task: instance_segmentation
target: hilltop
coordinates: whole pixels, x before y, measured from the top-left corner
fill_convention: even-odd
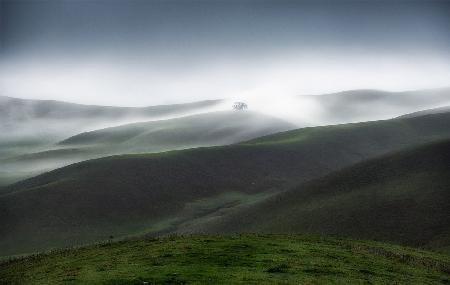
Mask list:
[[[447,284],[450,280],[450,257],[436,253],[373,242],[307,236],[241,235],[239,236],[196,236],[114,242],[38,255],[3,263],[0,263],[0,284],[61,284],[65,283],[82,284],[150,284],[281,284],[359,284],[363,283],[380,284]]]
[[[392,92],[377,90],[352,90],[320,95],[310,96],[306,97],[319,107],[318,114],[318,119],[324,124],[330,124],[356,122],[373,120],[388,119],[415,112],[421,111],[427,109],[450,105],[450,88],[440,88],[436,89],[415,90],[411,91]]]

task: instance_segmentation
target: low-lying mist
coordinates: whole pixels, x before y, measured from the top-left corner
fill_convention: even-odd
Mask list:
[[[206,146],[227,145],[278,132],[304,127],[387,119],[427,109],[450,105],[450,88],[414,91],[390,92],[375,90],[357,90],[318,95],[282,95],[278,97],[268,93],[242,93],[239,97],[174,105],[165,105],[149,107],[108,107],[57,102],[0,98],[0,130],[3,134],[0,138],[0,186],[47,171],[84,160],[119,154],[136,153],[147,153]],[[249,106],[247,111],[232,111],[232,105],[235,100],[244,101]]]

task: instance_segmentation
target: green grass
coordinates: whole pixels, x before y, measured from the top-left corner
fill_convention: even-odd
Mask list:
[[[142,284],[146,282],[150,284],[431,284],[450,284],[450,256],[381,243],[309,236],[255,235],[241,235],[239,236],[193,236],[114,242],[38,255],[0,263],[0,284]]]
[[[189,148],[232,144],[261,136],[295,128],[295,126],[282,120],[254,112],[238,112],[228,111],[226,112],[212,112],[172,119],[129,124],[82,133],[66,139],[57,145],[47,145],[46,149],[35,152],[31,149],[21,148],[22,152],[11,152],[8,158],[0,158],[0,163],[3,171],[0,171],[0,186],[19,181],[29,177],[29,173],[35,173],[35,175],[81,161],[113,155],[135,153],[150,153]],[[6,154],[10,149],[3,148],[0,144],[0,156],[3,149]],[[13,171],[14,175],[8,174]]]
[[[213,233],[230,232],[295,233],[307,233],[330,234],[348,236],[360,239],[374,239],[448,251],[450,244],[450,166],[450,139],[424,145],[365,161],[312,181],[294,187],[288,191],[280,193],[209,223],[197,224],[197,231]]]
[[[450,137],[450,113],[413,118],[302,129],[270,136],[246,143],[228,146],[192,149],[162,153],[116,156],[79,163],[47,173],[2,189],[0,200],[0,255],[9,255],[87,243],[104,240],[110,235],[121,237],[147,232],[153,234],[181,231],[186,232],[201,229],[247,207],[253,198],[285,191],[293,187],[368,158],[428,142]],[[189,211],[190,205],[211,205],[210,201],[220,201],[228,193],[237,193],[250,199],[238,199],[236,203],[225,203],[206,211]],[[230,228],[232,232],[241,221],[237,220]]]
[[[67,165],[71,163],[124,152],[107,148],[61,149],[61,146],[54,146],[57,142],[87,129],[99,128],[108,125],[118,125],[133,121],[141,121],[161,119],[165,117],[178,116],[205,112],[220,104],[222,100],[209,100],[183,104],[163,105],[147,107],[119,107],[84,105],[45,100],[28,100],[5,97],[0,96],[0,187],[28,178],[31,172],[35,175]],[[162,147],[154,147],[154,151],[158,151]],[[169,147],[165,149],[175,149]]]

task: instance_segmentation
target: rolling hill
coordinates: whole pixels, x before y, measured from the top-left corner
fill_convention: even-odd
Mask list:
[[[248,207],[282,191],[369,158],[425,143],[450,138],[450,112],[410,118],[301,129],[272,135],[235,145],[149,154],[114,156],[75,164],[20,182],[4,189],[0,197],[0,253],[7,255],[103,240],[111,235],[119,237],[146,233],[156,235],[175,232],[192,220],[202,225],[213,215],[227,215],[242,207]]]
[[[329,235],[338,235],[361,239],[382,240],[422,247],[446,249],[450,249],[450,140],[444,140],[364,161],[347,168],[301,185],[233,214],[215,219],[212,218],[203,225],[190,223],[180,226],[180,232],[200,232],[213,233],[236,232],[289,233],[311,233]]]
[[[133,118],[139,119],[146,118],[156,118],[169,115],[185,114],[190,112],[208,108],[221,104],[222,100],[214,100],[202,101],[191,103],[142,107],[122,107],[108,106],[86,105],[50,100],[38,100],[22,99],[0,96],[0,119],[3,125],[34,121],[39,120],[70,120],[74,119],[79,120],[102,120],[109,119],[113,121],[124,118],[126,119]]]
[[[183,116],[216,110],[223,102],[219,100],[204,101],[184,104],[165,105],[146,107],[120,107],[85,105],[48,100],[36,100],[20,99],[0,96],[0,131],[2,135],[0,139],[0,158],[10,157],[16,154],[22,154],[34,151],[47,150],[48,146],[58,141],[81,132],[111,126],[115,126],[127,123]]]
[[[89,159],[119,154],[132,153],[156,152],[197,147],[231,144],[270,134],[295,128],[295,126],[284,121],[251,111],[242,112],[228,111],[214,112],[172,119],[130,124],[82,133],[64,140],[51,149],[35,153],[29,153],[0,160],[4,174],[0,173],[0,185],[23,179],[70,164]]]
[[[400,116],[399,117],[401,118],[416,117],[430,114],[434,114],[445,113],[450,112],[450,106],[443,106],[443,107],[428,109],[415,112]]]
[[[108,147],[115,146],[123,152],[151,152],[205,146],[223,145],[230,144],[247,140],[277,132],[295,128],[295,126],[278,119],[254,112],[248,111],[243,112],[229,111],[221,111],[167,120],[153,121],[141,123],[130,124],[122,126],[103,129],[79,134],[64,140],[59,144],[65,146],[75,146],[79,147],[88,146],[99,146]]]
[[[83,132],[129,123],[172,118],[227,109],[229,109],[225,100],[211,100],[182,104],[164,105],[145,107],[121,107],[85,105],[48,100],[38,100],[20,99],[0,96],[0,129],[4,134],[0,139],[0,145],[8,143],[32,146],[55,142],[77,134]],[[355,122],[393,118],[405,114],[427,109],[450,105],[450,88],[435,89],[399,92],[390,92],[375,90],[353,90],[329,94],[310,96],[306,95],[298,96],[297,100],[289,101],[292,105],[289,109],[294,109],[303,120],[296,120],[297,127]],[[277,101],[268,108],[262,108],[257,104],[251,109],[270,115],[273,108],[278,117],[285,119],[286,110],[277,110]],[[310,114],[304,107],[309,106],[305,100],[309,102],[317,114]],[[0,147],[0,157],[12,156]]]
[[[319,107],[317,111],[318,115],[317,120],[324,124],[331,124],[355,122],[384,119],[388,119],[423,110],[450,105],[450,88],[442,88],[438,89],[432,89],[397,92],[391,92],[376,90],[353,90],[315,96],[308,96],[308,98],[314,102]]]
[[[92,106],[45,100],[28,100],[5,97],[0,97],[0,141],[0,187],[76,162],[115,154],[163,151],[191,147],[219,145],[233,143],[274,132],[295,128],[287,127],[273,128],[274,119],[263,118],[262,114],[288,120],[298,127],[323,125],[393,118],[406,113],[442,106],[450,103],[450,89],[436,89],[401,92],[389,92],[374,90],[355,90],[329,94],[310,96],[300,96],[296,99],[285,102],[278,100],[269,105],[263,106],[250,104],[251,110],[261,111],[259,122],[254,118],[243,118],[242,126],[233,118],[227,118],[225,112],[215,118],[209,112],[228,109],[229,102],[222,100],[214,100],[174,105],[166,105],[147,107],[126,107]],[[240,132],[239,127],[247,128],[247,132]],[[196,115],[201,114],[206,121],[202,121]],[[247,126],[251,120],[254,126]],[[267,129],[267,132],[257,130]],[[268,126],[261,125],[268,122]]]
[[[54,252],[0,263],[0,284],[115,284],[294,284],[447,284],[450,279],[450,260],[449,256],[431,252],[374,242],[339,239],[310,236],[254,235],[241,235],[237,236],[215,236],[175,237],[160,239],[132,240],[99,244],[86,247]]]

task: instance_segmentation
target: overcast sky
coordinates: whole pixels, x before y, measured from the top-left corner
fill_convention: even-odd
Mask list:
[[[359,88],[371,88],[395,91],[450,86],[450,1],[186,1],[8,1],[0,0],[0,94],[13,97],[55,99],[81,103],[134,106],[184,102],[218,98],[275,98],[304,94],[315,94]]]

